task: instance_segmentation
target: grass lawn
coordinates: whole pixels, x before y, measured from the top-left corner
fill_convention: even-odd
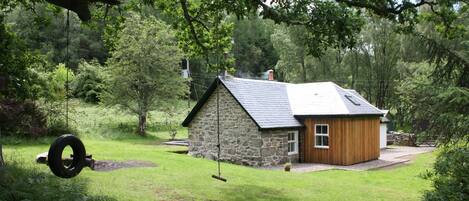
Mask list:
[[[47,166],[33,163],[35,155],[48,150],[48,146],[52,139],[46,138],[34,141],[28,140],[3,139],[6,158],[11,163],[18,162],[14,167],[6,170],[11,174],[0,171],[0,193],[13,195],[3,197],[3,199],[22,200],[13,198],[27,198],[35,200],[92,200],[419,200],[424,190],[430,189],[430,182],[419,177],[419,174],[430,168],[435,158],[433,153],[420,155],[412,164],[393,169],[358,172],[335,170],[307,173],[289,173],[281,171],[265,170],[222,163],[222,175],[228,179],[227,183],[212,179],[211,175],[216,173],[216,162],[169,152],[182,148],[161,145],[161,141],[168,139],[168,134],[151,129],[149,137],[143,138],[137,137],[118,129],[120,138],[111,133],[117,129],[103,123],[100,128],[90,126],[79,128],[88,153],[92,153],[94,158],[100,160],[145,160],[155,162],[158,167],[122,169],[108,172],[96,172],[86,169],[77,177],[69,180],[58,179],[51,174]],[[101,110],[95,106],[86,106],[82,111]],[[184,129],[180,129],[178,139],[188,134]],[[101,115],[93,113],[101,118],[108,118],[103,113],[114,113],[103,110]],[[126,125],[126,122],[117,122],[117,126],[121,123]]]

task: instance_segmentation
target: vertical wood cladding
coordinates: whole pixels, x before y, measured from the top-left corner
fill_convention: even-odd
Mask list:
[[[323,163],[341,165],[348,165],[371,160],[376,159],[380,156],[379,139],[379,117],[357,117],[353,118],[339,118],[305,119],[304,153],[301,156],[304,162],[315,163]],[[329,148],[319,148],[315,147],[315,124],[329,124]]]

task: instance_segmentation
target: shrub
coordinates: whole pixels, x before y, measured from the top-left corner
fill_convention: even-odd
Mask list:
[[[464,200],[469,200],[469,145],[466,141],[465,144],[461,145],[448,146],[444,148],[437,158],[435,163],[433,172],[427,173],[426,178],[432,180],[434,189],[425,193],[424,200],[428,201],[457,200],[463,201]]]
[[[65,110],[64,105],[62,102],[47,102],[49,103],[44,103],[41,105],[41,109],[44,113],[47,118],[47,135],[50,136],[59,136],[63,134],[77,134],[75,129],[71,126],[71,123],[69,123],[69,127],[67,127],[65,118],[66,118]],[[73,112],[73,108],[69,108],[69,112]]]
[[[4,101],[0,101],[0,135],[24,137],[31,137],[35,138],[45,136],[58,136],[64,134],[71,133],[76,134],[74,129],[67,128],[64,117],[63,107],[58,103],[52,103],[47,105],[47,107],[41,107],[34,102],[30,101],[2,100]]]
[[[17,135],[24,136],[37,137],[46,135],[47,131],[46,124],[46,118],[44,114],[35,103],[31,101],[27,101],[23,102],[12,100],[4,100],[0,102],[0,126],[2,135]]]
[[[66,91],[67,79],[67,73],[68,75],[68,79],[69,83],[73,82],[75,76],[73,72],[72,71],[67,69],[67,67],[63,64],[59,64],[56,69],[49,74],[49,97],[47,97],[49,101],[63,101],[66,99],[67,95]]]
[[[99,97],[103,90],[103,76],[101,71],[103,70],[101,66],[96,60],[90,62],[82,61],[79,65],[78,73],[73,83],[72,82],[73,93],[75,97],[81,98],[87,102],[96,103],[100,101]]]
[[[172,104],[162,104],[164,105],[160,108],[163,112],[165,117],[166,125],[167,126],[170,138],[170,140],[174,140],[177,134],[177,130],[179,126],[178,124],[173,121],[177,115],[178,117],[178,115],[183,112],[177,108],[179,107]]]
[[[290,172],[291,168],[292,168],[292,164],[291,163],[287,163],[284,165],[284,169],[286,172]]]

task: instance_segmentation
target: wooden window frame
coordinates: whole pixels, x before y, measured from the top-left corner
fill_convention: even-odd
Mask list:
[[[299,148],[299,136],[298,131],[289,131],[287,134],[287,146],[288,144],[287,152],[288,150],[288,155],[291,155],[298,154]],[[291,153],[288,149],[290,148],[290,143],[294,143],[294,149],[296,149],[292,152]],[[288,138],[291,133],[293,133],[294,139],[295,140],[288,140]]]
[[[329,149],[329,142],[330,144],[329,137],[329,132],[330,132],[329,128],[329,124],[314,124],[314,147],[317,148],[325,149]],[[328,139],[328,144],[327,146],[321,145],[317,145],[316,136],[326,136]],[[322,133],[317,133],[317,126],[326,126],[327,128],[327,132],[326,134]]]

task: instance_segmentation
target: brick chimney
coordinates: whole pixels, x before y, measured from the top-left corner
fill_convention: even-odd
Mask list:
[[[267,71],[268,73],[268,79],[269,81],[273,81],[274,79],[274,71],[271,69]]]

